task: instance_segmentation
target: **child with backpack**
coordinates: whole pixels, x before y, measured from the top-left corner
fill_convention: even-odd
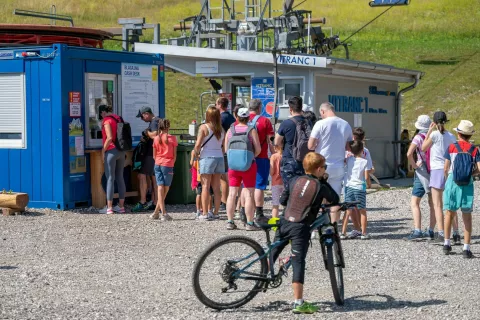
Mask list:
[[[294,177],[288,181],[288,185],[282,194],[280,203],[286,207],[284,218],[281,218],[280,223],[275,236],[275,241],[280,240],[290,240],[272,250],[272,256],[274,261],[278,258],[283,249],[290,243],[291,245],[293,273],[292,278],[292,285],[294,297],[293,313],[311,314],[317,311],[318,307],[303,300],[303,292],[306,258],[310,241],[310,227],[317,217],[321,204],[325,201],[332,204],[339,203],[339,196],[328,183],[325,174],[326,169],[325,158],[321,155],[314,152],[309,152],[305,157],[303,161],[303,167],[305,171],[305,175]]]
[[[172,217],[166,213],[165,204],[165,198],[172,183],[178,143],[176,137],[168,133],[170,126],[170,121],[166,119],[160,119],[158,125],[158,133],[153,142],[153,153],[155,161],[155,165],[154,169],[156,181],[158,186],[158,195],[157,204],[153,214],[149,217],[153,219],[160,219],[160,212],[162,213],[161,220],[164,221],[168,221],[172,220]]]
[[[272,218],[278,218],[279,214],[280,197],[284,190],[284,186],[283,181],[280,175],[280,164],[282,157],[282,147],[275,145],[274,146],[275,153],[271,155],[270,160],[270,170],[271,182],[272,204]]]
[[[430,178],[429,167],[429,149],[425,152],[422,151],[422,146],[431,123],[431,119],[426,115],[420,115],[415,123],[418,133],[415,135],[407,152],[407,156],[410,164],[415,170],[413,187],[412,191],[411,206],[414,222],[414,229],[412,232],[405,240],[414,241],[422,240],[427,236],[429,236],[428,233],[423,233],[421,229],[421,218],[420,203],[423,196],[427,193],[430,212],[430,224],[429,228],[433,230],[436,222],[433,202],[429,185]],[[413,158],[417,154],[417,159]]]
[[[249,112],[248,108],[239,108],[237,115],[238,124],[233,124],[230,128],[225,136],[225,149],[227,152],[229,187],[229,194],[227,200],[227,230],[235,230],[237,227],[233,221],[236,203],[236,197],[242,182],[244,187],[242,191],[244,199],[247,220],[246,227],[246,231],[257,231],[262,229],[255,226],[253,221],[255,209],[254,196],[254,192],[256,184],[257,166],[254,158],[260,153],[261,147],[257,131],[252,127],[248,125],[249,117]]]
[[[474,133],[474,128],[473,123],[467,120],[461,120],[457,128],[453,129],[457,132],[458,141],[450,145],[445,154],[445,175],[447,178],[443,198],[443,208],[445,212],[445,221],[444,228],[445,237],[443,249],[444,254],[448,255],[452,250],[450,239],[450,231],[452,220],[457,214],[457,210],[461,209],[464,225],[464,237],[463,258],[473,258],[470,246],[472,227],[472,213],[474,196],[473,173],[480,169],[480,153],[477,147],[468,142]]]

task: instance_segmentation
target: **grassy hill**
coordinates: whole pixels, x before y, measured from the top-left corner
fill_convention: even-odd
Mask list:
[[[402,115],[402,126],[412,130],[414,119],[420,114],[432,115],[435,110],[445,110],[452,121],[448,127],[454,127],[460,119],[468,119],[474,122],[480,133],[480,114],[477,105],[480,101],[480,25],[480,2],[476,0],[412,0],[410,6],[395,7],[375,22],[349,40],[352,44],[350,50],[352,59],[389,64],[402,68],[421,70],[427,73],[416,89],[405,94]],[[171,29],[181,19],[198,13],[200,9],[200,0],[113,0],[107,1],[77,0],[56,0],[57,13],[73,15],[76,26],[97,27],[116,26],[117,17],[146,17],[148,22],[159,22],[161,26],[161,38],[180,35]],[[370,8],[367,0],[309,0],[298,8],[313,11],[313,17],[327,17],[327,26],[333,27],[333,32],[343,40],[386,8]],[[184,127],[194,118],[194,109],[198,106],[200,93],[211,88],[205,80],[169,73],[167,77],[167,116],[172,119],[175,127]],[[43,0],[2,0],[0,15],[2,23],[47,23],[48,21],[21,17],[12,15],[13,9],[17,8],[41,11],[49,11],[52,2]],[[106,47],[119,48],[119,42],[109,42]],[[273,2],[273,9],[280,9],[282,1]],[[343,49],[339,49],[333,56],[344,57]]]

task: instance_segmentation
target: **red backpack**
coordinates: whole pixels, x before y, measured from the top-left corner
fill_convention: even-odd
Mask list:
[[[423,159],[421,155],[421,146],[417,146],[417,157],[421,157],[420,158],[424,164],[425,163],[427,168],[427,172],[430,173],[430,155],[431,147],[429,147],[425,153],[425,155],[426,159]],[[426,136],[424,134],[420,133],[419,134],[419,135],[422,139],[422,146],[425,141]]]

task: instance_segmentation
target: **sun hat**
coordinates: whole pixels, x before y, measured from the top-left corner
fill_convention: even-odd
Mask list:
[[[447,121],[448,123],[447,116],[444,111],[436,111],[433,117],[433,122],[437,124],[445,124]]]
[[[454,132],[455,131],[459,133],[471,136],[472,135],[475,133],[474,127],[472,122],[467,120],[461,120],[457,128],[454,128]]]
[[[415,123],[415,128],[421,130],[428,130],[431,123],[431,119],[426,115],[422,115],[418,116],[417,120]]]
[[[237,117],[244,118],[248,118],[250,113],[248,108],[247,108],[244,107],[239,109],[237,115],[239,116]]]

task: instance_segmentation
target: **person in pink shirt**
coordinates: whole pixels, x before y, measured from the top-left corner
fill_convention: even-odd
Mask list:
[[[153,214],[149,217],[153,219],[160,219],[160,212],[162,213],[161,220],[164,221],[169,221],[173,218],[167,214],[165,208],[165,198],[172,183],[178,143],[176,137],[168,133],[170,126],[170,121],[166,119],[160,119],[158,126],[158,135],[154,138],[153,147],[153,154],[155,162],[154,170],[157,184],[158,186],[158,198],[156,207]]]

